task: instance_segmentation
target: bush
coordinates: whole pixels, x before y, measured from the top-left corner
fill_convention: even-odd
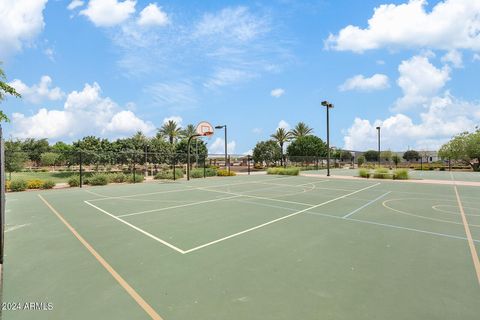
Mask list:
[[[362,168],[360,169],[359,170],[359,176],[365,178],[369,178],[370,174],[368,169]]]
[[[6,190],[10,190],[10,186],[11,182],[12,181],[9,180],[5,181],[5,188]]]
[[[142,183],[144,180],[144,176],[140,174],[135,174],[135,176],[132,174],[127,176],[127,180],[125,180],[129,183]],[[135,177],[135,181],[134,179]]]
[[[154,177],[154,179],[164,179],[173,180],[173,170],[169,169],[170,170],[163,170],[157,173]],[[182,170],[178,169],[176,169],[175,172],[175,177],[176,179],[180,179],[183,178],[183,174]]]
[[[393,178],[399,180],[405,180],[409,179],[409,174],[407,169],[396,169]]]
[[[389,170],[386,168],[381,167],[376,169],[375,170],[373,176],[374,178],[381,179],[385,179],[390,178]]]
[[[217,176],[236,176],[236,173],[232,171],[228,172],[228,170],[218,170],[217,172]]]
[[[27,189],[40,189],[42,186],[44,182],[44,181],[37,179],[33,180],[28,180],[27,183]]]
[[[204,173],[203,169],[193,169],[190,173],[190,177],[193,178],[202,178],[204,177]]]
[[[68,183],[70,187],[78,187],[80,184],[80,176],[76,175],[69,177]]]
[[[445,171],[445,167],[440,167],[439,170],[441,171]]]
[[[101,185],[107,185],[109,181],[108,175],[100,173],[94,173],[88,180],[90,185],[94,186]]]
[[[110,174],[109,177],[109,181],[115,183],[122,183],[126,181],[127,179],[127,177],[124,173],[120,172],[118,173]]]
[[[217,168],[211,167],[210,168],[206,168],[206,176],[208,177],[217,176]]]
[[[290,175],[294,176],[299,175],[300,169],[301,168],[291,167],[285,168],[279,167],[275,167],[273,168],[268,168],[267,170],[267,174],[286,175]]]
[[[51,189],[57,184],[53,181],[51,180],[48,180],[44,181],[41,187],[43,189]]]
[[[25,191],[27,188],[27,181],[26,181],[22,179],[15,179],[10,182],[10,190],[15,192],[20,191]]]

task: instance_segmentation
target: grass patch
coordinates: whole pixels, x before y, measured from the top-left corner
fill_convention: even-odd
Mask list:
[[[267,170],[267,174],[284,175],[290,175],[295,176],[299,175],[300,169],[301,168],[293,167],[289,167],[285,168],[279,167],[276,167],[272,168],[268,168]]]

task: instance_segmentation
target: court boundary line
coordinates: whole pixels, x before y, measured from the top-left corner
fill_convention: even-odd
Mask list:
[[[341,218],[345,219],[349,218],[349,217],[367,207],[377,201],[384,197],[392,192],[393,191],[389,191],[372,200],[360,207],[345,215]]]
[[[349,196],[374,187],[379,185],[382,183],[376,183],[368,186],[329,200],[323,202],[319,204],[309,206],[309,207],[290,214],[247,229],[241,231],[209,242],[186,250],[184,250],[152,234],[126,221],[91,203],[87,200],[84,200],[84,204],[85,203],[101,212],[130,227],[135,230],[160,243],[182,254],[187,254],[215,244],[238,236],[246,233],[266,226],[274,223],[291,217],[307,211],[327,204],[344,198]],[[244,195],[239,194],[239,197]],[[236,196],[238,194],[233,194]]]
[[[83,238],[76,230],[46,199],[39,194],[38,196],[42,201],[46,205],[80,242],[94,257],[102,266],[133,299],[153,320],[163,320],[163,318],[152,308],[123,277],[100,255],[93,247],[90,243]]]
[[[462,240],[466,241],[468,238],[464,237],[431,231],[420,229],[406,227],[367,220],[358,219],[352,218],[344,218],[340,216],[311,211],[306,214],[324,217],[331,218],[339,220],[345,220],[350,221],[367,224],[375,225],[383,227],[398,229],[439,236],[443,237],[452,238],[458,240]],[[235,200],[235,201],[247,203],[254,204],[261,206],[276,208],[291,211],[295,211],[296,209],[286,207],[267,204],[249,201],[243,200]],[[480,243],[480,240],[473,239],[474,242]]]
[[[480,262],[476,249],[471,233],[469,226],[460,197],[459,193],[458,192],[457,186],[454,186],[454,188],[455,192],[463,223],[468,242],[469,247],[474,267],[479,285],[480,285]]]

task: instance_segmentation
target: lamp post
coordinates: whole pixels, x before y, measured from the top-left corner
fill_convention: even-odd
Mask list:
[[[380,138],[380,133],[381,127],[379,126],[376,127],[378,134],[378,164],[379,168],[381,164],[380,161],[380,155],[381,151]]]
[[[327,135],[327,176],[330,176],[330,150],[329,131],[329,109],[333,108],[334,106],[333,104],[328,102],[329,101],[322,101],[321,104],[322,106],[326,107]]]
[[[226,170],[229,169],[229,165],[227,157],[227,125],[219,125],[215,126],[215,129],[224,129],[224,143],[225,161],[225,168]]]

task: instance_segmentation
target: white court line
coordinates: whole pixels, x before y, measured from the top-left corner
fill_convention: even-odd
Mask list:
[[[346,220],[361,223],[374,225],[384,227],[398,229],[427,234],[445,237],[462,240],[467,240],[467,238],[465,237],[458,236],[441,233],[428,231],[426,230],[404,227],[390,224],[386,224],[367,220],[361,220],[352,218],[348,219],[344,219],[343,217],[311,211],[306,213],[308,214],[330,218],[333,218],[339,220]],[[256,202],[241,200],[236,200],[234,201],[249,203],[269,207],[281,209],[289,211],[295,211],[296,209],[289,208],[285,207],[266,204]],[[474,238],[474,242],[480,243],[480,240],[475,240]]]
[[[371,188],[380,185],[379,183],[369,186],[341,196],[309,207],[295,212],[277,219],[272,220],[270,221],[256,226],[236,233],[204,244],[185,251],[187,253],[193,252],[206,247],[238,236],[246,233],[269,225],[289,218],[297,215],[302,213],[316,208],[330,203],[344,198],[357,193]]]
[[[225,200],[241,197],[243,195],[236,195],[234,196],[226,197],[207,200],[191,203],[173,206],[156,209],[149,210],[131,213],[127,214],[119,215],[116,217],[124,217],[138,215],[155,212],[163,211],[172,209],[185,207],[208,203]]]
[[[114,215],[94,205],[87,201],[83,201],[87,204],[98,210],[103,213],[104,213],[122,223],[130,227],[147,236],[154,240],[155,240],[172,249],[182,254],[183,254],[187,253],[183,250],[160,238],[157,237],[138,227]]]
[[[389,191],[378,197],[374,199],[362,206],[347,214],[342,217],[342,218],[346,219],[348,218],[359,211],[370,205],[387,195],[391,193],[393,191]]]
[[[154,192],[137,194],[121,196],[109,196],[101,194],[88,190],[84,189],[84,191],[98,196],[105,197],[100,199],[89,199],[85,201],[100,201],[112,199],[118,199],[150,195],[169,193],[182,192],[190,191],[195,190],[203,190],[204,188],[225,187],[240,185],[258,182],[259,180],[254,180],[256,181],[251,181],[235,183],[228,184],[218,185],[207,187],[195,187],[183,184],[177,184],[180,186],[187,187],[179,189],[171,190],[167,190]],[[282,178],[277,178],[266,180],[267,181],[273,181],[292,178],[293,177],[284,177]]]

